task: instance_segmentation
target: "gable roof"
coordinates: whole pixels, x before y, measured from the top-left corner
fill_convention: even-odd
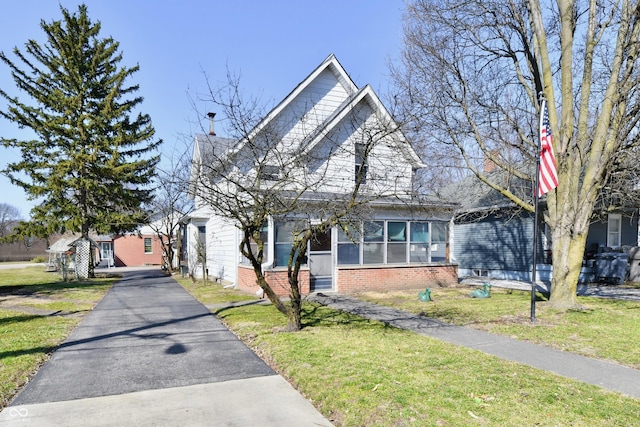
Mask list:
[[[319,126],[302,142],[302,146],[306,147],[303,154],[308,152],[314,148],[322,139],[326,135],[330,133],[349,113],[359,102],[366,102],[378,116],[379,120],[389,126],[398,137],[397,141],[400,145],[399,148],[407,161],[411,164],[413,169],[421,168],[426,166],[421,160],[411,145],[409,144],[404,135],[400,130],[388,111],[370,85],[367,85],[349,97]]]
[[[439,196],[444,199],[460,205],[458,212],[463,213],[467,213],[477,211],[489,211],[507,208],[514,208],[516,205],[498,192],[480,180],[476,175],[472,174],[443,188],[439,191]],[[500,170],[496,170],[489,173],[489,178],[493,181],[499,183],[517,195],[525,200],[533,194],[531,183],[510,175],[504,171]]]
[[[188,194],[191,198],[195,193],[196,178],[199,174],[201,165],[200,163],[202,159],[211,158],[214,153],[214,149],[218,151],[217,157],[218,156],[232,148],[235,144],[235,140],[228,138],[219,137],[215,135],[196,134],[194,140],[194,145],[191,164],[190,179]]]
[[[331,113],[303,142],[307,152],[322,140],[322,137],[326,135],[340,123],[352,109],[361,102],[366,102],[378,116],[381,121],[392,126],[398,128],[389,112],[369,85],[359,89],[337,59],[334,54],[331,54],[301,82],[254,127],[247,137],[240,141],[232,151],[239,152],[245,144],[252,139],[291,104],[307,88],[325,71],[331,72],[348,95],[338,108]],[[425,165],[399,129],[397,129],[399,147],[406,159],[414,169],[424,167]]]

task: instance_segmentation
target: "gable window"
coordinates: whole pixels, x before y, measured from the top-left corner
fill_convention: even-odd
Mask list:
[[[365,144],[359,143],[355,143],[355,174],[354,178],[355,182],[359,182],[362,184],[366,183],[368,167],[365,154],[366,152],[366,148]]]
[[[607,246],[613,248],[621,246],[621,235],[622,221],[621,214],[609,214],[608,219]]]
[[[278,181],[280,174],[280,170],[278,166],[272,165],[262,165],[259,170],[260,170],[260,177],[262,180],[273,181]]]
[[[152,239],[150,238],[144,238],[144,253],[147,254],[151,254],[152,252]]]

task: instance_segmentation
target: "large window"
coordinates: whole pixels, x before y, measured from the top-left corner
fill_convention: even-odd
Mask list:
[[[384,229],[384,221],[377,221],[373,222],[366,222],[363,226],[363,264],[382,264],[384,261],[384,237],[383,233]]]
[[[447,260],[446,259],[447,227],[447,224],[443,222],[432,222],[431,225],[431,262],[438,262]]]
[[[366,222],[362,226],[362,238],[357,242],[352,242],[342,230],[338,232],[338,265],[363,264],[396,264],[419,263],[442,262],[447,260],[448,223],[441,221],[400,221],[391,220]]]
[[[262,227],[259,233],[259,237],[263,244],[263,261],[270,260],[269,252],[268,229],[266,222]],[[258,246],[254,239],[251,239],[250,247],[253,254],[257,257]],[[247,258],[243,256],[242,261],[243,264],[250,264]]]
[[[387,224],[387,263],[407,263],[407,222],[395,222],[389,221]]]
[[[293,246],[293,234],[295,223],[291,222],[287,222],[283,223],[276,223],[275,228],[275,266],[287,266],[291,250]]]
[[[430,258],[429,254],[430,248],[430,243],[429,222],[410,222],[410,262],[415,263],[424,263],[429,262]]]
[[[360,244],[352,242],[347,235],[342,229],[338,229],[338,264],[345,265],[360,264]]]

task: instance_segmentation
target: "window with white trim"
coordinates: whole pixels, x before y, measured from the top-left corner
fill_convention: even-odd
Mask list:
[[[363,229],[363,243],[362,247],[363,253],[363,264],[380,264],[384,263],[384,221],[364,222]]]
[[[355,143],[355,172],[354,181],[357,182],[359,178],[361,184],[365,184],[367,179],[368,165],[366,159],[366,145],[361,143]]]
[[[609,214],[608,217],[607,245],[608,247],[615,248],[621,246],[621,237],[622,219],[621,214]]]
[[[443,221],[405,221],[389,220],[365,222],[362,227],[361,237],[354,242],[344,231],[338,230],[338,265],[383,264],[407,264],[441,262],[445,262],[447,258],[448,223]]]
[[[144,238],[144,253],[147,254],[151,254],[153,251],[152,242],[152,238]]]
[[[354,265],[360,264],[360,243],[352,241],[344,230],[340,228],[338,231],[338,264],[343,265]]]

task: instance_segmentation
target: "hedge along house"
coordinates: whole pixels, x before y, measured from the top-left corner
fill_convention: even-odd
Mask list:
[[[452,260],[458,264],[460,277],[478,277],[524,281],[530,281],[533,258],[534,215],[518,208],[497,192],[478,180],[475,176],[469,176],[442,189],[441,197],[460,204],[455,214],[451,234]],[[597,280],[594,269],[594,256],[599,253],[622,250],[638,244],[638,209],[624,209],[593,218],[589,230],[580,281],[588,282]],[[552,275],[550,234],[543,220],[539,218],[539,234],[537,238],[537,281],[549,283]],[[501,171],[491,171],[493,181],[499,182],[501,178],[506,185],[508,179],[510,190],[521,196],[532,194],[531,183],[518,180]],[[540,201],[541,212],[545,209],[545,198]]]
[[[277,294],[288,295],[287,265],[297,221],[319,221],[329,207],[347,198],[356,184],[361,185],[360,199],[367,200],[349,215],[348,221],[337,224],[311,240],[300,276],[301,293],[324,291],[351,292],[372,289],[422,288],[436,281],[457,282],[457,266],[449,262],[448,234],[453,205],[434,201],[418,200],[413,192],[414,171],[425,166],[369,85],[358,88],[335,57],[330,55],[282,101],[255,126],[248,137],[235,140],[216,136],[213,124],[208,135],[196,135],[194,144],[190,190],[196,207],[183,230],[190,274],[201,276],[205,271],[212,277],[250,291],[258,290],[254,271],[238,250],[242,237],[235,221],[213,209],[207,191],[217,191],[227,183],[217,182],[215,189],[207,179],[207,167],[223,168],[235,165],[231,173],[262,182],[255,192],[277,189],[285,196],[277,201],[283,204],[288,194],[301,206],[301,211],[277,214],[278,203],[274,203],[274,211],[263,225],[260,239],[265,243],[262,270]],[[259,159],[242,156],[266,129],[278,129],[271,136],[275,148]]]

